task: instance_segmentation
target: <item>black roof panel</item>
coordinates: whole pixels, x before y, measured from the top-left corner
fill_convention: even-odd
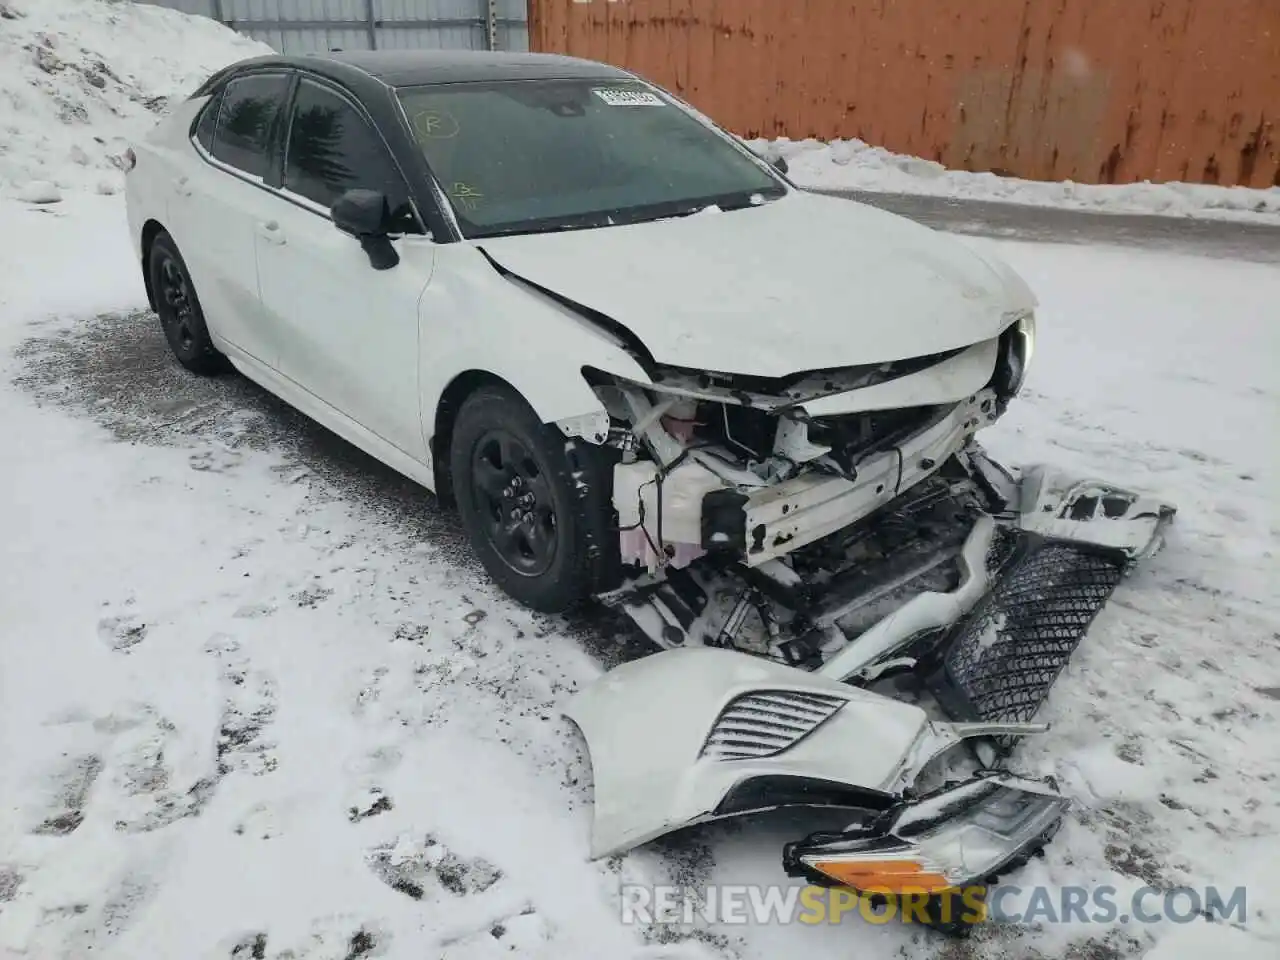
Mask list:
[[[378,78],[392,86],[408,86],[434,83],[486,81],[512,79],[598,78],[603,79],[628,77],[628,72],[606,64],[570,57],[546,54],[453,50],[420,49],[412,50],[351,51],[312,54],[300,59],[307,61],[327,61],[348,65]]]

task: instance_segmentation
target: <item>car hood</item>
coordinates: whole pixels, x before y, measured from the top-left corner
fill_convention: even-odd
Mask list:
[[[1030,288],[1006,265],[958,241],[902,217],[844,199],[797,192],[761,206],[731,211],[709,210],[686,217],[607,228],[484,239],[475,242],[503,270],[610,318],[633,333],[659,363],[709,371],[775,377],[802,371],[887,362],[948,351],[995,337],[1016,316],[1036,306]]]

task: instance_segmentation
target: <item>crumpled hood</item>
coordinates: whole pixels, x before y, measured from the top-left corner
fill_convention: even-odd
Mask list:
[[[798,192],[763,206],[618,227],[485,239],[476,243],[505,270],[615,320],[636,335],[658,362],[687,368],[770,377],[810,370],[887,362],[964,347],[996,336],[1017,314],[1035,307],[1033,292],[1006,264],[912,221],[853,201]]]

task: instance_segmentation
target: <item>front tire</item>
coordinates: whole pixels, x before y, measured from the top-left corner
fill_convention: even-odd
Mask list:
[[[227,366],[226,360],[212,342],[189,271],[173,240],[168,233],[162,231],[153,240],[148,257],[148,269],[157,312],[162,328],[173,354],[186,369],[201,375],[210,375],[224,371]]]
[[[543,423],[517,392],[500,385],[481,387],[464,402],[454,426],[449,460],[454,493],[462,523],[488,574],[505,592],[526,606],[547,613],[560,612],[612,584],[617,572],[616,528],[611,535],[611,474],[604,450],[569,438]]]

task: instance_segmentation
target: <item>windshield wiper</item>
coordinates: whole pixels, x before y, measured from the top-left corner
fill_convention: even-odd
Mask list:
[[[648,222],[687,217],[709,211],[735,211],[760,206],[777,199],[783,194],[770,195],[760,191],[754,191],[700,200],[672,211],[655,212],[642,216],[627,219],[623,222],[630,223]]]
[[[771,190],[767,191],[755,191],[747,192],[720,199],[716,205],[722,210],[726,211],[743,209],[751,207],[761,206],[779,199],[784,193]]]
[[[784,191],[769,190],[743,191],[685,201],[668,202],[629,210],[625,208],[569,216],[548,222],[532,220],[502,225],[469,233],[469,237],[476,239],[589,229],[613,226],[623,226],[685,217],[711,210],[730,211],[764,205],[784,195]]]
[[[467,235],[473,239],[484,239],[501,236],[522,235],[570,231],[588,229],[613,225],[614,221],[607,218],[598,218],[588,222],[580,222],[553,224],[516,224],[486,229],[481,232],[474,232]]]

